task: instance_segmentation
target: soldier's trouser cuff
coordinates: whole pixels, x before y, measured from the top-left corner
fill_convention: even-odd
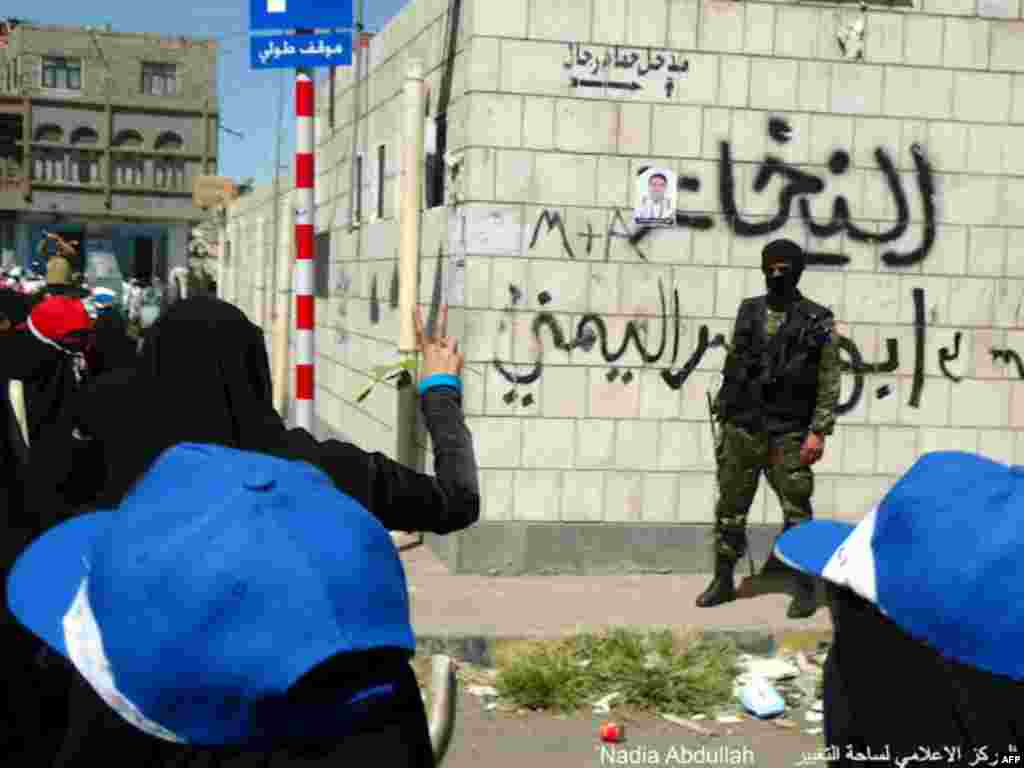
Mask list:
[[[716,554],[727,559],[739,560],[746,554],[748,543],[745,528],[739,528],[716,525]]]

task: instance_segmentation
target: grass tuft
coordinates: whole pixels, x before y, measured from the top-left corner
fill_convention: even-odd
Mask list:
[[[729,640],[699,641],[685,645],[668,630],[644,634],[626,629],[615,629],[603,634],[583,634],[562,642],[537,644],[509,657],[498,673],[495,686],[502,698],[524,708],[572,712],[587,706],[613,692],[621,694],[611,705],[687,716],[717,708],[730,702],[733,697],[733,682],[738,672],[736,646]]]

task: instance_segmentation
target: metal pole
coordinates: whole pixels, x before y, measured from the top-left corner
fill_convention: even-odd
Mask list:
[[[274,297],[276,300],[276,290],[281,289],[276,284],[276,276],[278,259],[280,250],[279,244],[280,236],[280,206],[279,202],[280,192],[281,142],[283,129],[286,73],[283,69],[280,74],[279,86],[278,115],[275,143],[272,198],[274,206],[272,224],[273,231],[272,242],[272,263],[271,276],[269,281],[274,290]],[[278,310],[274,300],[270,307],[271,327]]]
[[[315,336],[314,257],[314,221],[315,141],[314,124],[315,88],[310,69],[298,69],[296,76],[296,153],[295,157],[296,205],[295,235],[296,241],[295,281],[296,303],[296,406],[295,425],[312,432],[313,426],[315,382],[314,373]]]
[[[284,417],[286,413],[285,404],[288,399],[288,349],[289,318],[292,296],[292,268],[289,260],[290,252],[282,254],[281,249],[282,224],[281,217],[281,141],[285,118],[285,85],[288,81],[286,72],[281,70],[281,88],[278,109],[278,140],[276,144],[273,177],[273,266],[274,270],[273,287],[274,292],[273,313],[273,341],[271,356],[273,363],[273,409]],[[293,202],[289,196],[289,207]]]

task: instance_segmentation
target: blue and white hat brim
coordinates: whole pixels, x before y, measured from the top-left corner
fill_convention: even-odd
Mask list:
[[[794,569],[850,589],[873,603],[878,604],[876,569],[873,542],[877,512],[877,507],[856,525],[837,521],[814,520],[795,526],[779,536],[774,551],[777,558]]]
[[[113,521],[114,511],[104,511],[79,516],[51,529],[33,542],[20,556],[8,577],[7,590],[8,605],[12,613],[21,623],[72,664],[107,705],[127,721],[146,733],[170,741],[183,744],[186,740],[146,717],[134,703],[119,689],[106,654],[102,635],[89,604],[88,589],[89,568],[87,556],[98,536],[102,535]]]
[[[26,627],[53,649],[70,660],[63,622],[88,574],[87,554],[92,550],[93,542],[109,525],[113,515],[113,511],[101,511],[75,517],[49,530],[38,538],[21,554],[10,572],[7,582],[7,602],[12,614]]]

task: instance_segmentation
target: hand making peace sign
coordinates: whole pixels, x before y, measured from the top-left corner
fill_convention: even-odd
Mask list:
[[[464,356],[458,349],[458,342],[447,335],[448,305],[443,305],[435,329],[435,335],[429,337],[425,332],[421,309],[417,306],[415,311],[417,346],[422,355],[421,381],[432,375],[441,374],[460,376],[464,363]]]
[[[66,255],[74,255],[77,251],[78,241],[65,241],[59,234],[48,232],[46,234],[46,238],[54,240],[57,244],[58,254],[63,256]]]

